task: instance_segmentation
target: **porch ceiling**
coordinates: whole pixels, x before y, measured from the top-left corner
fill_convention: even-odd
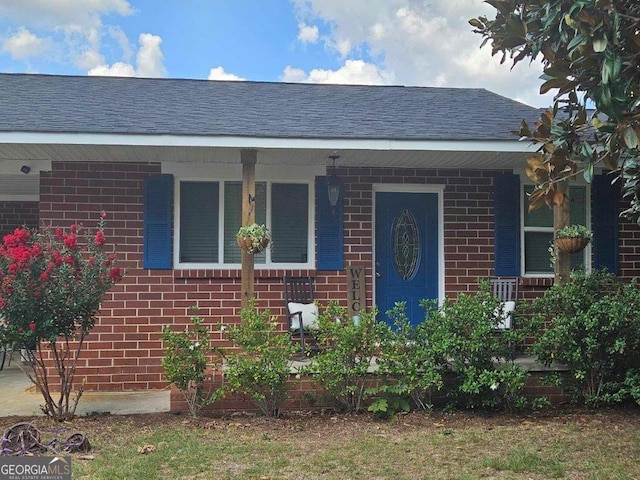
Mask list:
[[[327,156],[337,153],[340,157],[336,166],[363,166],[429,168],[469,168],[474,169],[521,168],[527,154],[520,145],[517,151],[508,151],[503,147],[480,150],[471,145],[460,144],[460,148],[456,150],[456,145],[447,145],[440,149],[423,150],[411,148],[405,150],[394,148],[385,149],[377,148],[346,148],[338,142],[335,147],[303,148],[258,148],[258,164],[293,166],[326,165],[330,161]],[[128,145],[0,143],[0,161],[14,161],[26,164],[44,161],[91,161],[114,162],[156,162],[236,164],[240,163],[240,147],[204,146]]]

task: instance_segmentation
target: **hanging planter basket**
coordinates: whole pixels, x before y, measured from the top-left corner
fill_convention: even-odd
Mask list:
[[[236,236],[236,240],[239,247],[244,251],[250,254],[260,253],[270,246],[271,240],[271,234],[265,225],[254,224],[240,227]]]
[[[560,251],[567,253],[576,253],[581,251],[587,246],[590,241],[590,237],[567,237],[563,238],[555,238],[555,244]]]
[[[250,254],[259,253],[263,251],[268,247],[270,242],[270,238],[264,236],[261,240],[254,242],[251,237],[236,237],[237,244],[242,250]]]

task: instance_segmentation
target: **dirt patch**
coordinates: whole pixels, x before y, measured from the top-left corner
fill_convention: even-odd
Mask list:
[[[3,433],[8,428],[18,422],[31,421],[43,432],[55,435],[81,430],[89,439],[111,435],[119,431],[140,431],[188,425],[198,429],[233,430],[245,430],[253,435],[266,435],[272,438],[290,437],[293,432],[304,432],[309,436],[326,439],[328,435],[336,439],[373,432],[413,429],[436,432],[447,430],[479,429],[488,431],[500,427],[543,428],[571,424],[576,426],[587,425],[592,427],[600,425],[609,430],[634,427],[640,429],[640,410],[635,409],[627,410],[610,409],[598,411],[575,409],[556,409],[532,414],[502,414],[461,412],[451,413],[433,412],[429,413],[417,412],[399,416],[391,420],[381,421],[368,414],[346,415],[328,413],[294,412],[278,419],[274,419],[245,413],[214,417],[192,418],[183,414],[162,413],[127,415],[102,415],[78,417],[68,422],[58,423],[44,417],[0,417],[0,429]]]

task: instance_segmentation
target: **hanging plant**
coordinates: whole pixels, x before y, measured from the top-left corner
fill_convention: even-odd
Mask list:
[[[250,254],[258,253],[263,251],[271,245],[271,234],[267,227],[263,224],[261,225],[254,223],[253,224],[240,227],[236,235],[236,240],[239,247],[243,250]]]
[[[583,250],[589,243],[592,237],[592,233],[583,225],[570,225],[559,229],[555,233],[555,244],[559,250],[568,253],[575,253]]]

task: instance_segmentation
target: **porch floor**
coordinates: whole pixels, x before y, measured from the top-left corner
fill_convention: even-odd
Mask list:
[[[527,372],[555,372],[566,371],[567,367],[559,363],[555,362],[549,367],[536,362],[535,357],[524,354],[517,354],[513,360],[513,362]],[[295,374],[299,373],[301,368],[313,365],[313,357],[301,359],[302,358],[297,358],[291,361],[291,373]],[[371,373],[375,372],[379,368],[374,357],[367,371]]]
[[[77,415],[97,414],[101,413],[124,414],[166,412],[170,410],[170,389],[160,390],[125,392],[84,392],[76,411]],[[20,356],[19,352],[14,352],[11,364],[0,371],[0,388],[2,392],[0,403],[0,417],[13,416],[26,416],[43,415],[40,406],[43,402],[42,395],[36,391],[34,387],[19,366]]]

